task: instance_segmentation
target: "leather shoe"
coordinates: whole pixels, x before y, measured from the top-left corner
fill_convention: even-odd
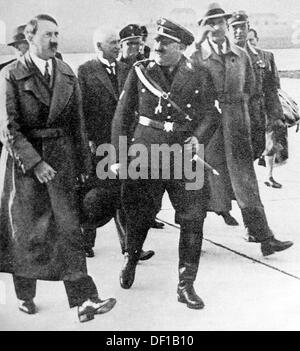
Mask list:
[[[82,323],[87,322],[94,319],[94,316],[99,314],[103,314],[108,312],[114,307],[116,303],[116,299],[112,298],[110,298],[105,300],[101,300],[98,298],[94,299],[89,299],[82,304],[82,305],[78,307],[78,317],[80,322]]]
[[[282,188],[282,185],[279,183],[275,181],[273,177],[271,177],[266,181],[265,180],[264,184],[269,187],[272,187],[278,189]]]
[[[165,227],[164,223],[160,222],[159,222],[156,220],[154,220],[151,226],[151,228],[158,229],[164,229],[164,225]]]
[[[239,224],[235,218],[228,212],[222,212],[221,215],[223,218],[225,223],[230,226],[238,226]]]
[[[291,241],[280,241],[276,239],[273,237],[271,237],[271,238],[261,243],[261,249],[263,256],[268,256],[277,252],[283,251],[289,248],[293,245],[293,242]]]
[[[95,254],[93,249],[91,248],[89,248],[85,247],[85,251],[86,257],[91,258],[95,257]]]
[[[127,253],[125,253],[124,258],[125,256],[124,265],[120,274],[120,284],[123,289],[130,289],[134,282],[135,276],[136,267],[138,260],[138,259],[132,257]]]
[[[197,295],[194,289],[193,284],[185,284],[181,286],[181,284],[178,285],[177,294],[178,302],[185,303],[189,309],[203,309],[205,305],[204,304],[203,300]]]
[[[155,255],[155,252],[151,250],[145,251],[142,250],[140,254],[139,260],[141,261],[145,261],[148,260]]]
[[[19,306],[19,310],[27,314],[32,315],[37,313],[37,309],[35,304],[33,300],[19,300],[18,302]]]
[[[244,240],[250,243],[259,243],[259,242],[254,236],[249,233],[249,229],[247,228],[245,228],[245,235],[243,236]]]

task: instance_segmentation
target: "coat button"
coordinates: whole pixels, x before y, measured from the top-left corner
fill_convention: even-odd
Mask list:
[[[147,91],[145,90],[147,89],[143,88],[141,89],[142,93],[145,93]]]
[[[167,116],[168,121],[170,118],[171,120],[171,116]]]
[[[187,108],[191,108],[191,104],[187,104]]]
[[[168,102],[167,107],[171,108],[169,107],[171,107],[173,106],[169,103]]]
[[[195,90],[195,94],[199,94],[199,90]]]

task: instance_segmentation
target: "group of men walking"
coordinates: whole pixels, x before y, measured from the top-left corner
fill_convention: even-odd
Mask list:
[[[20,309],[29,314],[37,312],[34,303],[36,280],[63,280],[71,307],[78,306],[78,315],[81,322],[93,319],[95,315],[107,312],[115,306],[116,299],[100,300],[96,287],[86,268],[86,255],[92,256],[96,229],[114,218],[125,262],[120,274],[121,287],[128,290],[133,285],[138,261],[153,257],[154,251],[142,251],[149,228],[162,226],[154,220],[160,209],[163,195],[167,191],[175,211],[175,220],[180,226],[177,299],[189,308],[200,309],[205,305],[193,287],[198,271],[206,213],[210,210],[228,217],[233,199],[238,202],[250,241],[260,242],[264,257],[291,247],[293,242],[276,240],[269,226],[260,197],[253,161],[265,150],[266,109],[271,111],[272,120],[268,120],[268,128],[280,127],[283,117],[277,94],[277,85],[268,56],[258,49],[254,50],[245,43],[249,20],[244,12],[228,14],[218,4],[213,4],[199,22],[200,32],[195,51],[189,60],[183,53],[196,39],[189,30],[165,18],[158,20],[152,59],[145,59],[140,52],[142,36],[141,28],[133,23],[117,33],[109,28],[99,28],[93,37],[97,57],[79,67],[77,78],[68,65],[55,57],[58,41],[58,24],[51,16],[38,15],[28,23],[25,30],[29,51],[2,70],[0,102],[1,114],[0,137],[4,146],[1,157],[0,192],[0,271],[12,273]],[[192,180],[183,172],[180,178],[174,170],[180,157],[186,165],[184,149],[199,156],[187,161],[196,169],[195,161],[204,165],[204,187],[192,190],[187,186]],[[130,161],[137,162],[139,177],[118,178],[127,163],[120,156],[120,140],[126,137],[131,146],[143,146],[147,156],[146,160],[132,154],[128,155]],[[117,157],[115,164],[106,166],[110,179],[98,179],[97,164],[106,158],[97,151],[104,144],[113,144]],[[170,162],[166,165],[163,159],[154,157],[153,145],[179,146],[179,152],[170,155]],[[79,180],[84,189],[79,197],[75,190]],[[201,143],[204,147],[205,161],[198,155]],[[228,26],[234,33],[234,43],[228,38]],[[219,173],[219,178],[211,172],[211,166]],[[164,170],[169,167],[168,178]],[[120,46],[122,55],[118,61]]]

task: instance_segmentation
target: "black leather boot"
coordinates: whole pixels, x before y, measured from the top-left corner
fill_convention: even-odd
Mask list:
[[[123,289],[130,289],[134,282],[135,276],[136,266],[138,262],[140,254],[141,253],[132,255],[128,254],[130,253],[125,253],[124,256],[124,264],[120,274],[120,284]]]
[[[192,282],[180,282],[178,286],[177,293],[178,301],[186,304],[188,308],[193,309],[203,309],[205,305],[203,301],[196,293]]]

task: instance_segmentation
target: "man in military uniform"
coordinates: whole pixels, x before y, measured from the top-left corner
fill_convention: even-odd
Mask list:
[[[125,27],[119,32],[121,49],[121,56],[120,61],[125,63],[131,66],[137,61],[143,60],[144,56],[140,52],[140,48],[142,44],[142,32],[140,26],[136,24],[130,24]]]
[[[278,89],[280,86],[279,78],[273,54],[253,46],[247,41],[247,37],[249,30],[249,23],[247,14],[243,11],[239,11],[234,13],[229,22],[229,27],[233,42],[246,50],[251,60],[255,75],[255,93],[251,98],[249,102],[249,109],[251,124],[251,133],[254,159],[260,158],[264,153],[266,162],[268,174],[265,184],[274,188],[282,188],[281,184],[275,181],[273,177],[273,168],[275,161],[276,152],[280,151],[283,147],[280,143],[281,136],[285,134],[284,116],[278,94]]]
[[[249,233],[256,241],[261,243],[261,249],[264,256],[270,255],[274,253],[291,247],[293,243],[289,241],[283,242],[276,240],[268,224],[263,205],[260,198],[258,185],[253,163],[253,154],[252,150],[250,120],[248,110],[248,99],[255,93],[255,78],[250,59],[245,51],[229,41],[227,36],[228,28],[227,20],[232,15],[226,13],[218,4],[213,4],[199,22],[200,28],[199,42],[196,44],[197,50],[192,56],[195,63],[201,67],[205,66],[211,73],[217,94],[216,103],[221,114],[221,124],[205,151],[206,160],[220,172],[220,177],[209,177],[210,193],[210,208],[216,212],[221,211],[229,211],[231,207],[231,200],[236,199],[241,210],[244,223]]]
[[[126,82],[118,104],[112,127],[112,143],[119,152],[119,137],[128,135],[136,110],[139,116],[138,125],[135,127],[133,145],[144,145],[148,152],[149,161],[153,155],[151,146],[164,144],[169,145],[179,144],[181,149],[185,146],[197,148],[199,143],[205,144],[210,134],[218,122],[218,116],[214,107],[214,91],[209,73],[205,70],[196,70],[183,54],[187,46],[193,43],[194,37],[188,30],[166,19],[162,19],[157,22],[158,26],[154,46],[155,60],[136,64],[131,71]],[[179,268],[178,301],[187,304],[188,308],[199,309],[204,308],[204,303],[196,293],[193,286],[197,274],[200,256],[203,234],[203,222],[206,215],[206,193],[204,189],[198,190],[186,190],[184,177],[180,179],[173,177],[162,177],[162,169],[167,165],[163,164],[158,167],[159,173],[158,178],[136,179],[130,178],[124,181],[122,196],[122,203],[125,210],[127,222],[127,251],[123,268],[120,275],[121,286],[125,289],[129,289],[134,282],[136,267],[141,249],[151,224],[151,217],[155,216],[157,209],[157,205],[161,200],[166,189],[176,212],[176,222],[180,224],[179,261]],[[145,166],[147,172],[155,165],[151,162]],[[117,168],[122,169],[122,165],[118,164]]]

